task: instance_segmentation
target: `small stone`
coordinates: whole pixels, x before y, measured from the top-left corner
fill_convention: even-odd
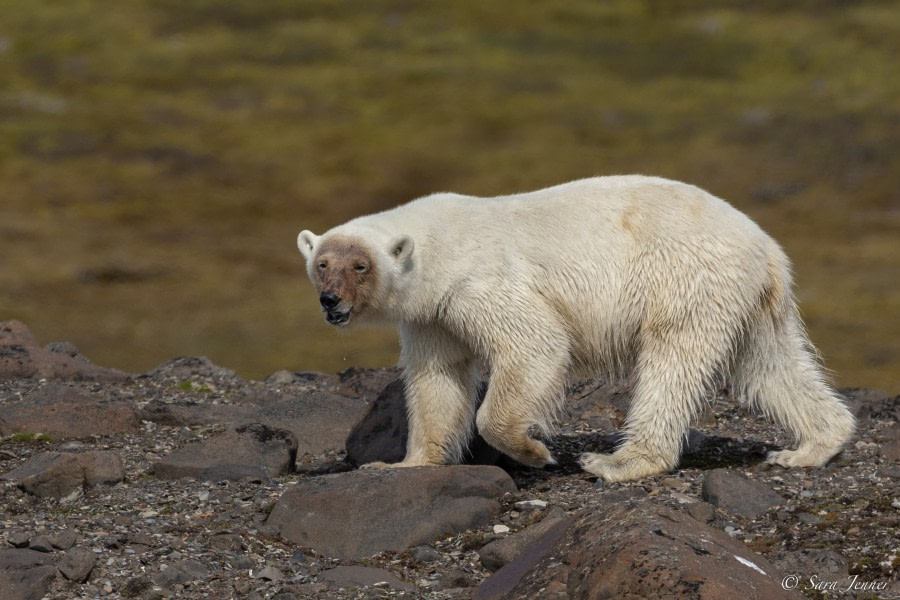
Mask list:
[[[20,531],[12,532],[7,535],[7,542],[11,545],[16,548],[23,548],[28,546],[31,537],[28,533]]]
[[[412,549],[411,551],[413,559],[419,562],[426,563],[435,562],[441,560],[442,556],[440,553],[430,546],[420,546]]]
[[[716,508],[707,502],[698,501],[687,505],[686,510],[689,515],[696,520],[702,523],[712,523],[716,517]]]
[[[528,500],[517,502],[514,505],[517,510],[521,511],[525,511],[535,509],[545,509],[548,505],[546,501],[535,499],[532,500]]]
[[[49,541],[54,548],[65,551],[73,547],[77,539],[77,534],[72,529],[66,529],[56,534],[49,536]]]
[[[53,552],[53,547],[48,537],[43,535],[39,535],[31,539],[28,547],[33,550],[40,552]]]
[[[808,513],[803,512],[797,514],[797,517],[802,523],[814,525],[822,522],[821,518],[815,515]]]
[[[284,574],[274,566],[268,565],[257,572],[251,572],[251,577],[259,579],[274,581],[280,581],[284,580]]]
[[[96,557],[92,551],[82,546],[75,546],[68,550],[58,566],[59,570],[66,579],[80,583],[84,583],[88,578],[96,563]]]
[[[493,526],[493,532],[496,534],[500,534],[509,533],[510,529],[507,525],[498,524]]]

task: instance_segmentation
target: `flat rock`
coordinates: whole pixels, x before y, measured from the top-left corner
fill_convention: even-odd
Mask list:
[[[628,503],[582,513],[577,519],[566,519],[559,522],[521,555],[482,583],[475,591],[474,599],[589,598],[655,598],[688,597],[702,600],[799,598],[797,594],[781,589],[782,576],[767,561],[724,533],[700,524],[690,517],[652,500],[646,500],[639,503]]]
[[[398,551],[488,523],[499,508],[498,497],[517,490],[512,480],[501,468],[487,466],[449,466],[441,467],[360,470],[301,481],[283,494],[268,517],[267,524],[289,541],[312,548],[325,555],[345,559],[359,559],[387,550]]]
[[[353,427],[346,439],[347,460],[352,464],[357,465],[380,461],[390,463],[401,461],[405,457],[408,434],[405,387],[402,379],[396,379],[387,384],[362,417]],[[491,447],[476,432],[468,450],[466,464],[495,464],[501,453]],[[486,390],[482,388],[481,395],[482,400]]]
[[[775,492],[763,483],[749,479],[742,475],[726,469],[714,469],[706,474],[702,486],[702,493],[704,500],[716,507],[721,508],[732,515],[739,516],[752,520],[766,513],[769,509],[784,503],[784,498]]]
[[[356,398],[350,398],[323,391],[313,391],[294,394],[285,393],[246,397],[241,399],[241,404],[211,404],[189,401],[172,403],[155,400],[144,406],[138,413],[139,419],[164,425],[183,426],[206,425],[223,425],[227,427],[235,427],[251,423],[258,423],[291,431],[297,439],[297,452],[300,457],[306,454],[314,456],[330,450],[342,450],[348,434],[353,426],[367,410],[365,402]]]
[[[26,549],[0,548],[0,597],[4,600],[39,600],[44,597],[49,590],[50,585],[56,575],[57,569],[54,558],[48,554]]]
[[[496,571],[516,558],[527,548],[543,536],[555,525],[566,518],[565,512],[556,507],[541,521],[515,534],[494,541],[481,548],[478,553],[483,566],[491,571]]]
[[[379,584],[386,584],[386,586],[396,590],[415,591],[415,586],[404,582],[388,571],[381,569],[359,566],[340,566],[326,571],[319,575],[318,579],[328,583],[330,588],[334,589],[341,588],[354,588],[373,587]]]
[[[86,582],[96,563],[96,555],[88,548],[78,546],[74,546],[68,550],[58,566],[59,570],[66,579],[81,583]]]
[[[157,584],[164,588],[170,589],[177,585],[187,583],[191,581],[202,581],[208,578],[210,574],[206,566],[201,561],[190,559],[185,559],[171,564],[165,569],[160,571],[154,579]]]
[[[44,433],[55,439],[70,439],[85,438],[97,435],[109,435],[137,430],[138,422],[136,411],[132,403],[122,400],[106,400],[93,397],[78,389],[62,383],[50,383],[25,396],[22,400],[0,408],[0,435],[8,435],[16,433]]]
[[[41,346],[25,324],[16,320],[0,322],[0,379],[11,379],[22,378],[68,380],[88,380],[110,382],[127,380],[132,376],[123,372],[94,365],[77,352],[71,344],[52,344],[46,348]]]
[[[63,498],[78,490],[89,488],[102,484],[112,485],[123,481],[125,475],[123,463],[117,454],[104,451],[73,452],[48,452],[34,456],[18,467],[0,476],[4,480],[13,481],[26,492],[41,497]]]
[[[154,474],[159,479],[176,479],[184,477],[213,481],[246,479],[267,480],[292,471],[297,454],[297,440],[292,432],[256,423],[241,426],[197,443],[186,445],[156,463],[154,467]]]

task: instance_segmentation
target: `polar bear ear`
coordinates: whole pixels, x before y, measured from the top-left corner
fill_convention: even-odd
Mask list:
[[[412,237],[408,235],[401,235],[394,238],[391,242],[389,248],[390,254],[399,262],[405,262],[412,254],[414,247],[414,242]]]
[[[297,241],[298,248],[305,259],[308,259],[319,237],[307,230],[303,230],[298,236]]]

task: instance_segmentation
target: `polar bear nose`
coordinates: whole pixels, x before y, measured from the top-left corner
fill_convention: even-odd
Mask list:
[[[333,309],[340,303],[340,299],[335,293],[326,291],[320,294],[320,302],[323,308],[328,310]]]

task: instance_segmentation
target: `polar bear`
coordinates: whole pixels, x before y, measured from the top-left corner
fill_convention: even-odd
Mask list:
[[[377,214],[356,218],[319,236],[302,230],[297,241],[328,322],[342,328],[358,322],[397,322],[408,402],[409,437],[406,458],[390,468],[460,462],[473,432],[473,424],[488,443],[523,464],[539,467],[554,462],[545,444],[530,435],[530,429],[549,435],[563,406],[565,382],[570,371],[633,375],[635,383],[622,444],[611,454],[584,453],[579,460],[584,470],[607,481],[631,480],[672,470],[677,464],[689,424],[720,377],[728,374],[734,390],[796,436],[798,449],[772,452],[766,462],[785,466],[824,466],[852,436],[856,422],[840,397],[828,387],[793,301],[789,261],[777,243],[747,217],[726,202],[694,186],[665,179],[634,175],[584,179],[529,193],[482,199],[441,192]],[[487,394],[479,407],[475,400],[482,373],[489,373]]]

